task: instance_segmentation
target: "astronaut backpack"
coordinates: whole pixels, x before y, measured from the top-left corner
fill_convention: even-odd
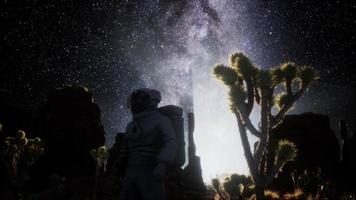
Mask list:
[[[159,112],[168,118],[169,118],[172,124],[173,128],[174,129],[177,141],[177,151],[174,163],[173,165],[177,167],[180,167],[184,165],[185,161],[185,148],[184,127],[184,120],[182,116],[183,116],[183,109],[180,107],[172,105],[166,105],[168,106],[159,107],[158,110]]]

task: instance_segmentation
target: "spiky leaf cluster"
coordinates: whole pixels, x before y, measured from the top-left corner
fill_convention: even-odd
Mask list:
[[[16,134],[15,133],[15,138],[18,139],[22,139],[26,138],[26,133],[22,130],[18,130]]]
[[[242,53],[235,53],[230,56],[230,66],[238,71],[242,76],[247,77],[253,77],[256,75],[257,71],[257,70],[252,64],[250,60],[247,56]]]
[[[276,162],[279,163],[284,163],[289,161],[293,161],[297,156],[297,148],[295,144],[294,143],[287,140],[280,140],[278,143],[276,150]]]
[[[230,87],[229,96],[229,97],[231,101],[231,102],[235,102],[240,103],[245,101],[247,97],[246,91],[244,87],[240,85],[238,85]]]
[[[218,178],[214,178],[213,180],[212,178],[212,185],[215,190],[218,191],[220,190],[220,182]]]
[[[230,179],[234,184],[238,185],[239,184],[248,185],[253,183],[254,182],[250,179],[252,178],[244,175],[234,174],[232,174],[230,175]]]
[[[44,152],[43,144],[42,140],[38,137],[36,137],[32,139],[28,139],[28,141],[26,147],[29,153],[37,156],[42,155]]]
[[[295,63],[291,62],[287,62],[283,64],[282,64],[280,68],[283,73],[284,78],[287,80],[291,80],[295,78],[297,73],[297,65]]]
[[[214,75],[226,85],[231,86],[235,84],[238,80],[238,75],[236,71],[233,68],[225,66],[221,64],[217,65],[216,65],[213,70]]]
[[[224,190],[228,193],[230,197],[234,197],[238,195],[239,193],[238,194],[238,189],[237,185],[232,182],[232,181],[228,179],[224,181],[223,186]]]
[[[300,68],[297,73],[297,76],[301,81],[304,86],[308,86],[311,82],[317,79],[318,79],[318,77],[316,73],[311,67],[307,66],[304,66]]]
[[[229,93],[230,107],[233,112],[236,112],[238,108],[239,109],[244,109],[240,107],[242,106],[244,101],[246,100],[247,96],[246,90],[243,85],[243,81],[241,76],[239,76],[237,71],[231,67],[223,66],[225,65],[219,64],[221,65],[216,65],[213,70],[214,75],[223,82],[223,83],[229,87]]]
[[[287,104],[291,101],[289,96],[285,93],[281,93],[277,95],[274,99],[276,105],[279,109],[283,107],[283,106]]]
[[[99,162],[102,162],[109,158],[109,153],[105,146],[101,146],[96,149],[91,149],[89,152],[93,159]]]
[[[257,82],[259,87],[264,89],[268,89],[272,87],[273,83],[272,79],[272,75],[271,71],[267,70],[259,70],[258,75],[258,77]]]
[[[248,191],[249,187],[253,185],[253,180],[248,177],[244,175],[235,174],[231,174],[230,177],[226,177],[222,185],[224,190],[229,194],[230,199],[235,199],[239,196],[250,197],[250,195],[248,193]]]
[[[15,137],[6,137],[5,140],[5,144],[6,148],[10,154],[18,153],[18,151],[22,151],[27,144],[28,142],[28,138],[27,140],[25,131],[21,130],[18,130],[15,135]]]
[[[280,83],[284,80],[284,74],[281,68],[279,67],[275,67],[277,68],[272,68],[271,71],[272,76],[273,84],[276,85]]]

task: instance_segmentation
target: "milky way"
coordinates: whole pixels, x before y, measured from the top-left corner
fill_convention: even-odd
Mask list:
[[[268,68],[290,59],[300,64],[313,65],[320,73],[321,79],[315,83],[295,107],[294,113],[310,111],[330,115],[332,119],[345,118],[349,123],[351,128],[355,128],[356,115],[352,105],[356,100],[354,90],[356,85],[355,52],[352,47],[355,43],[355,2],[333,1],[267,1],[199,0],[193,1],[153,0],[101,1],[97,0],[88,2],[56,1],[40,2],[36,1],[24,2],[17,4],[7,0],[1,3],[1,19],[5,22],[1,29],[1,53],[4,57],[1,62],[0,75],[0,96],[1,102],[36,108],[46,95],[48,90],[66,84],[77,84],[87,86],[94,94],[95,100],[102,109],[102,118],[107,134],[107,140],[110,145],[115,133],[123,131],[130,116],[126,107],[126,96],[134,89],[140,87],[153,87],[162,91],[165,104],[171,103],[183,106],[186,111],[195,111],[197,119],[197,153],[218,156],[214,149],[225,148],[226,152],[238,152],[242,156],[233,119],[229,115],[224,88],[211,77],[210,70],[215,63],[221,62],[226,63],[229,54],[235,51],[244,51],[256,65],[262,68]],[[217,140],[219,145],[214,148],[203,146],[213,140]],[[244,166],[234,163],[230,164],[241,172]],[[213,173],[214,163],[209,161],[211,168],[209,173]],[[222,160],[214,160],[218,165]],[[233,142],[225,140],[229,137]]]

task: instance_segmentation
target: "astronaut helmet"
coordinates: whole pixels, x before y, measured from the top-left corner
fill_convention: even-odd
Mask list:
[[[161,99],[161,93],[158,91],[153,89],[145,88],[141,88],[136,90],[135,90],[129,95],[128,100],[128,108],[130,108],[132,113],[135,114],[145,111],[156,109]]]

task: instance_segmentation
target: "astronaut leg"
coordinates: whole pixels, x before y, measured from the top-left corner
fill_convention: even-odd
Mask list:
[[[141,172],[139,175],[138,180],[139,178],[138,187],[139,189],[141,194],[142,200],[166,200],[166,196],[165,185],[164,180],[156,180],[153,175],[153,167],[145,167]]]

